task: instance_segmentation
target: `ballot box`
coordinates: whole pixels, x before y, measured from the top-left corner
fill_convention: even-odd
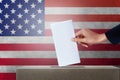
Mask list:
[[[110,66],[69,66],[65,67],[51,66],[41,66],[39,67],[33,66],[31,67],[22,67],[17,69],[16,72],[16,80],[120,80],[119,78],[120,76],[119,72],[119,68],[118,67]]]

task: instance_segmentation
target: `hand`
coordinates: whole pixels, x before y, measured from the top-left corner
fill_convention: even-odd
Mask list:
[[[105,33],[101,34],[99,34],[95,32],[91,31],[93,30],[85,29],[83,29],[79,31],[75,34],[76,36],[77,37],[72,39],[73,41],[81,44],[82,46],[87,47],[90,45],[96,44],[106,41],[107,39],[105,35]]]

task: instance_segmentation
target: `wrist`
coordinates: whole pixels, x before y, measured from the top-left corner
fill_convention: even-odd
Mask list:
[[[103,34],[98,34],[98,37],[97,42],[100,43],[105,42],[107,39],[106,35],[104,34],[106,33],[101,33]]]

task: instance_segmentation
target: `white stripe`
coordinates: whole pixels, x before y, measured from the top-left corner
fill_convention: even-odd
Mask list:
[[[0,43],[24,43],[22,44],[27,43],[41,43],[42,44],[53,43],[53,38],[51,37],[0,37]]]
[[[56,65],[53,65],[49,66],[51,65],[47,66],[32,66],[30,65],[26,66],[28,65],[24,66],[23,65],[21,66],[0,66],[0,73],[16,73],[16,70],[19,69],[25,69],[25,68],[29,69],[33,68],[31,69],[40,69],[41,67],[46,68],[51,68],[49,67],[54,66]]]
[[[45,14],[48,15],[53,14],[51,15],[58,14],[56,15],[69,14],[120,14],[120,8],[118,7],[81,7],[83,8],[79,7],[46,7],[45,10]]]
[[[94,29],[108,29],[112,28],[117,25],[120,24],[120,22],[73,22],[74,28],[75,29],[85,28]],[[48,29],[50,29],[50,24],[55,22],[46,22],[45,24],[45,28]]]
[[[15,52],[9,51],[7,51],[3,52],[5,51],[0,51],[0,58],[56,58],[56,56],[55,51],[13,51]],[[120,52],[118,51],[114,51],[116,52],[112,51],[107,52],[109,51],[80,51],[79,54],[80,52],[80,57],[83,58],[120,58]]]
[[[0,37],[0,44],[1,44],[5,43],[4,44],[8,43],[17,44],[15,43],[20,44],[53,44],[54,42],[53,43],[53,38],[51,37]],[[108,44],[111,42],[104,42],[105,45],[105,43]],[[101,44],[102,44],[102,43],[101,42]]]
[[[21,66],[0,66],[0,73],[15,73],[17,68]]]
[[[15,43],[20,44],[54,44],[53,38],[51,37],[39,37],[41,38],[33,37],[29,37],[29,40],[28,37],[0,37],[1,42],[0,43],[1,44],[10,44],[8,43],[17,44]],[[108,41],[104,42],[100,44],[110,44],[110,42]]]

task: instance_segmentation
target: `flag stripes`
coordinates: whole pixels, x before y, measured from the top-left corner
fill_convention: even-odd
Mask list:
[[[91,14],[87,15],[82,14],[84,15],[80,14],[82,15],[46,15],[45,18],[46,21],[55,21],[53,22],[58,21],[70,20],[71,19],[76,22],[80,21],[81,22],[87,22],[85,21],[96,22],[100,21],[103,22],[110,22],[108,21],[112,22],[111,21],[113,22],[120,21],[120,15],[116,14],[117,15],[113,14],[115,15],[110,14],[108,15],[103,14],[99,15],[95,14],[94,15],[92,14],[90,15]]]
[[[0,80],[16,80],[16,73],[0,73]]]
[[[109,30],[110,29],[90,29],[98,33],[103,33]],[[46,29],[45,32],[45,36],[52,36],[51,30],[50,29]],[[75,32],[77,32],[81,29],[75,29]]]
[[[120,23],[118,22],[114,22],[110,21],[112,22],[73,22],[74,28],[75,29],[85,28],[94,29],[108,29],[112,28]],[[48,29],[50,29],[50,24],[54,22],[46,22],[45,24],[45,28]]]
[[[45,13],[47,15],[66,15],[64,14],[68,15],[75,14],[73,15],[77,14],[75,15],[80,14],[98,14],[96,15],[101,14],[120,14],[120,8],[118,7],[119,8],[113,7],[46,7],[45,10],[46,10]]]
[[[55,51],[55,49],[54,44],[0,44],[0,50],[3,51]],[[78,50],[83,51],[107,51],[105,50],[110,51],[119,51],[120,49],[120,44],[116,45],[110,44],[99,44],[93,45],[87,48],[82,46],[79,44],[78,45]]]
[[[46,3],[45,6],[48,7],[120,7],[120,1],[118,0],[46,0],[45,3]]]
[[[56,58],[51,58],[53,59],[49,58],[2,58],[0,59],[0,63],[1,67],[3,64],[4,66],[7,65],[5,66],[12,65],[22,65],[20,66],[27,65],[31,66],[35,65],[37,66],[38,65],[58,65],[57,60]],[[81,58],[81,63],[75,65],[119,65],[120,63],[120,58]]]
[[[55,51],[25,51],[24,53],[21,51],[13,51],[15,52],[10,51],[6,51],[6,53],[3,52],[5,51],[1,51],[0,54],[1,55],[0,58],[56,58],[56,54]],[[79,51],[80,57],[83,58],[120,58],[120,56],[119,51],[114,51],[116,52],[112,51],[107,52],[109,51]]]

